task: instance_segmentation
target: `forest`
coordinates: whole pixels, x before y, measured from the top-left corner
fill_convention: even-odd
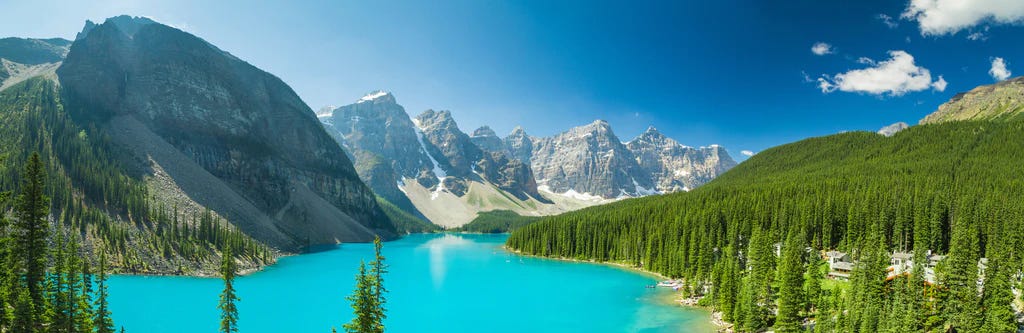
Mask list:
[[[485,233],[507,233],[537,221],[541,217],[531,216],[522,216],[513,211],[507,210],[496,210],[492,211],[482,212],[469,223],[454,230],[458,232]]]
[[[150,195],[141,176],[120,163],[122,157],[102,128],[88,121],[73,119],[64,109],[58,89],[52,81],[42,78],[33,78],[0,92],[0,144],[0,190],[20,193],[23,187],[21,174],[33,154],[37,154],[43,169],[48,176],[43,193],[49,198],[55,233],[78,239],[83,245],[80,250],[93,264],[102,255],[106,255],[113,270],[125,273],[143,273],[151,271],[150,264],[155,262],[175,266],[178,273],[184,274],[219,265],[219,253],[229,246],[235,249],[235,255],[241,260],[258,266],[273,262],[275,253],[208,211],[189,211],[167,206]]]
[[[753,332],[771,329],[778,332],[1015,332],[1014,290],[1020,290],[1024,243],[1024,169],[1020,162],[1024,156],[1024,121],[949,122],[915,126],[889,137],[867,132],[851,132],[809,139],[763,151],[708,184],[690,192],[626,200],[551,217],[512,232],[506,246],[536,255],[623,263],[687,281],[683,292],[719,313],[736,331]],[[823,254],[830,249],[849,253],[855,263],[848,282],[827,279]],[[892,252],[913,252],[913,269],[890,279],[886,271]],[[924,273],[928,253],[946,255],[936,268],[934,284],[927,280]]]

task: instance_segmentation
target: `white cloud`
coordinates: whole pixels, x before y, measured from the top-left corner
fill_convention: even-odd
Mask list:
[[[821,56],[834,53],[834,48],[830,44],[823,42],[819,42],[814,44],[811,48],[812,53],[816,55]]]
[[[995,57],[992,61],[990,70],[988,72],[992,77],[998,81],[1002,81],[1005,80],[1011,76],[1012,72],[1008,70],[1005,62],[1003,58],[999,57]]]
[[[876,62],[867,68],[852,70],[831,76],[825,75],[817,79],[819,89],[824,93],[829,93],[837,90],[847,92],[865,93],[875,95],[901,96],[907,93],[932,89],[940,91],[945,89],[947,83],[941,76],[933,83],[930,71],[926,68],[917,66],[912,55],[904,51],[898,50],[888,52],[890,59]]]
[[[899,24],[891,16],[884,14],[880,14],[876,17],[880,20],[887,26],[891,29],[893,29],[897,28]]]
[[[936,81],[931,84],[931,87],[935,90],[940,92],[944,91],[948,83],[944,79],[941,75],[940,75]]]
[[[967,39],[975,41],[981,40],[982,41],[986,40],[988,38],[981,32],[972,32],[974,33],[970,33],[967,37]]]
[[[874,60],[867,57],[859,57],[856,62],[862,64],[864,64],[873,66],[877,63]]]
[[[1024,23],[1024,1],[1018,0],[911,0],[901,17],[908,20],[917,21],[922,35],[937,35],[954,34],[960,31],[983,23],[990,22],[997,24],[1017,24]]]
[[[745,156],[750,157],[756,154],[756,153],[749,150],[742,150],[740,153]]]

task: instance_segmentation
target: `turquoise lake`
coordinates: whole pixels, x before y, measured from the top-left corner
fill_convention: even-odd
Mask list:
[[[430,234],[409,236],[383,244],[390,270],[385,279],[388,295],[386,329],[390,332],[712,332],[706,311],[684,308],[671,304],[667,290],[644,288],[657,281],[652,277],[605,265],[561,261],[515,255],[501,249],[507,235]],[[283,258],[273,267],[235,280],[239,296],[240,332],[330,332],[331,326],[339,328],[353,316],[345,297],[353,290],[355,273],[360,260],[370,260],[373,244],[345,244],[334,250]],[[125,327],[128,332],[150,333],[215,332],[218,326],[217,300],[223,285],[218,278],[115,276],[110,279],[110,301],[116,325]]]

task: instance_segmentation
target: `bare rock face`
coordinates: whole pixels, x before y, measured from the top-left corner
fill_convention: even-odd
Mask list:
[[[475,130],[474,131],[470,138],[472,142],[485,151],[490,152],[496,152],[507,153],[503,142],[490,127],[485,125]]]
[[[452,117],[449,111],[440,111],[428,110],[417,116],[417,123],[429,144],[427,150],[436,149],[447,163],[446,170],[449,176],[467,179],[480,177],[496,185],[503,190],[525,200],[527,195],[538,199],[536,183],[529,166],[520,160],[508,158],[501,146],[501,140],[487,127],[479,129],[475,132],[478,138],[490,137],[487,144],[497,151],[487,151],[476,144],[472,138],[461,131]]]
[[[898,132],[903,130],[909,127],[906,123],[902,122],[898,122],[893,124],[886,126],[880,129],[877,133],[887,137],[891,137]]]
[[[627,143],[627,147],[633,154],[637,163],[651,178],[658,192],[688,191],[707,182],[736,165],[736,163],[723,148],[716,145],[706,147],[696,148],[685,146],[674,140],[665,136],[653,127],[649,127],[644,133]]]
[[[434,193],[446,192],[462,198],[469,192],[471,182],[489,182],[503,191],[522,200],[539,197],[529,164],[506,157],[501,140],[488,128],[478,129],[472,137],[461,131],[449,112],[429,110],[412,120],[390,93],[379,91],[367,95],[352,104],[336,108],[324,108],[317,114],[324,127],[355,160],[356,172],[379,195],[410,213],[423,217],[403,189],[407,181],[413,180]],[[498,151],[491,152],[481,148],[474,141],[485,137]]]
[[[430,172],[435,166],[421,144],[414,124],[402,106],[398,104],[394,96],[388,92],[378,91],[364,96],[354,103],[336,108],[327,108],[318,112],[318,117],[328,131],[354,159],[356,170],[365,183],[371,187],[374,192],[403,209],[415,215],[420,215],[398,186],[404,179],[415,179],[426,187],[436,186],[439,180]]]
[[[278,241],[269,245],[288,250],[340,241],[368,241],[376,234],[392,238],[395,229],[377,205],[373,192],[363,184],[345,153],[320,125],[311,109],[281,80],[188,33],[146,19],[123,16],[110,19],[100,25],[88,25],[72,46],[63,64],[57,71],[72,115],[102,123],[114,118],[133,118],[211,174],[222,180],[249,203],[261,210],[272,222],[246,226],[242,230],[251,234],[274,233],[287,235],[290,241]],[[326,220],[325,215],[346,218]],[[229,209],[225,207],[209,207],[215,211]]]
[[[1015,120],[1024,117],[1024,77],[1016,77],[989,85],[979,86],[967,92],[957,94],[947,102],[939,106],[938,110],[921,119],[919,123],[924,124],[968,120]]]
[[[508,151],[511,157],[525,162],[530,162],[533,155],[533,143],[536,139],[527,134],[522,127],[516,126],[510,134],[503,139],[503,141],[506,151]]]
[[[631,151],[620,141],[606,121],[598,120],[588,125],[577,127],[549,138],[534,139],[532,143],[533,149],[531,160],[532,166],[539,185],[545,186],[553,192],[560,193],[572,190],[579,193],[586,193],[607,198],[614,198],[622,196],[639,196],[653,188],[651,178],[635,161]]]

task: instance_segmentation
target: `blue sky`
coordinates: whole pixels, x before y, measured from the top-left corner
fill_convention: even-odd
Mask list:
[[[956,0],[870,1],[590,1],[276,1],[259,5],[246,1],[5,1],[0,12],[0,36],[72,38],[87,18],[96,21],[119,14],[144,15],[195,34],[287,81],[312,108],[350,103],[374,89],[390,90],[413,116],[428,108],[451,110],[465,132],[487,123],[501,135],[521,124],[531,135],[547,135],[600,118],[610,121],[620,138],[627,141],[650,125],[688,145],[722,144],[739,160],[742,150],[756,151],[804,138],[851,130],[872,130],[901,120],[912,124],[958,92],[998,80],[990,72],[997,57],[1012,73],[1024,60],[1023,28],[1024,6],[997,0],[977,0],[968,8],[951,6]],[[818,55],[811,49],[818,42],[829,44]]]

